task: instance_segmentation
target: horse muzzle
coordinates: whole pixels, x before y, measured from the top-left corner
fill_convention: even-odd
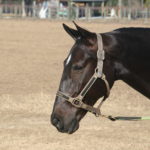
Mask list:
[[[52,114],[51,117],[51,121],[52,125],[54,125],[57,129],[59,132],[71,134],[75,132],[79,127],[79,121],[76,119],[70,120],[72,121],[68,124],[65,124],[63,120],[64,119],[62,119],[58,116],[56,116]]]

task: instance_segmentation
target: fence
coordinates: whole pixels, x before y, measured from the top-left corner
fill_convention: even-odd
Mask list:
[[[150,8],[146,8],[142,7],[137,8],[121,7],[123,8],[115,7],[70,7],[60,7],[37,5],[35,4],[31,6],[26,6],[23,4],[1,4],[0,7],[0,16],[1,18],[10,17],[10,18],[15,17],[19,17],[17,18],[24,17],[38,18],[61,19],[86,19],[88,20],[98,18],[110,19],[113,18],[118,19],[122,18],[126,18],[130,20],[133,19],[143,18],[147,19],[150,18]]]

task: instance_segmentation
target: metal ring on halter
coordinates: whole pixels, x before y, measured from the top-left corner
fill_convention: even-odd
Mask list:
[[[78,98],[74,98],[76,99],[73,99],[71,103],[75,106],[79,108],[81,107],[83,102]]]

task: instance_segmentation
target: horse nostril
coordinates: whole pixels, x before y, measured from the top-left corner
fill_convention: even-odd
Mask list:
[[[52,117],[51,120],[52,124],[59,130],[61,130],[63,128],[63,124],[61,120],[60,119],[56,117]]]
[[[59,130],[61,130],[63,127],[62,123],[59,121],[58,122],[56,125],[56,128]]]
[[[52,121],[53,126],[54,125],[58,125],[56,124],[60,121],[56,118],[55,117]]]

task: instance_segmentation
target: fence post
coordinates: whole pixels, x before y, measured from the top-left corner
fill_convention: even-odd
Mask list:
[[[145,0],[141,0],[141,5],[143,9],[144,1]]]
[[[68,0],[68,19],[71,20],[72,16],[71,6],[72,4],[72,0]]]
[[[26,17],[25,8],[25,4],[24,0],[22,0],[22,17]]]
[[[57,19],[61,18],[59,17],[60,7],[59,5],[56,9],[56,17],[55,15],[56,19]]]
[[[131,8],[129,8],[128,13],[128,20],[131,20]]]
[[[2,17],[2,5],[0,3],[0,17]]]
[[[132,13],[131,8],[131,0],[128,0],[128,7],[129,5],[128,14],[128,20],[131,20],[131,11]]]
[[[105,10],[104,6],[104,2],[102,2],[101,5],[101,16],[104,17],[104,12]]]
[[[2,17],[2,8],[3,10],[2,5],[2,0],[0,0],[0,17]]]
[[[92,17],[92,8],[90,6],[88,9],[88,16],[90,20]]]
[[[51,9],[52,8],[48,7],[48,18],[51,19]]]
[[[119,10],[118,11],[118,16],[120,20],[122,17],[122,0],[119,0],[118,3]]]
[[[123,11],[123,18],[127,18],[127,8],[124,8]]]
[[[76,20],[80,19],[79,18],[79,7],[77,5],[76,10]]]
[[[145,11],[145,23],[149,22],[148,21],[148,8],[146,6]]]
[[[16,18],[17,16],[17,9],[18,9],[16,4],[15,6],[14,4],[14,13]]]
[[[86,3],[85,12],[85,17],[87,21],[89,18],[89,9],[88,2]]]
[[[34,0],[33,3],[33,7],[32,5],[33,11],[33,17],[36,17],[36,1]]]

